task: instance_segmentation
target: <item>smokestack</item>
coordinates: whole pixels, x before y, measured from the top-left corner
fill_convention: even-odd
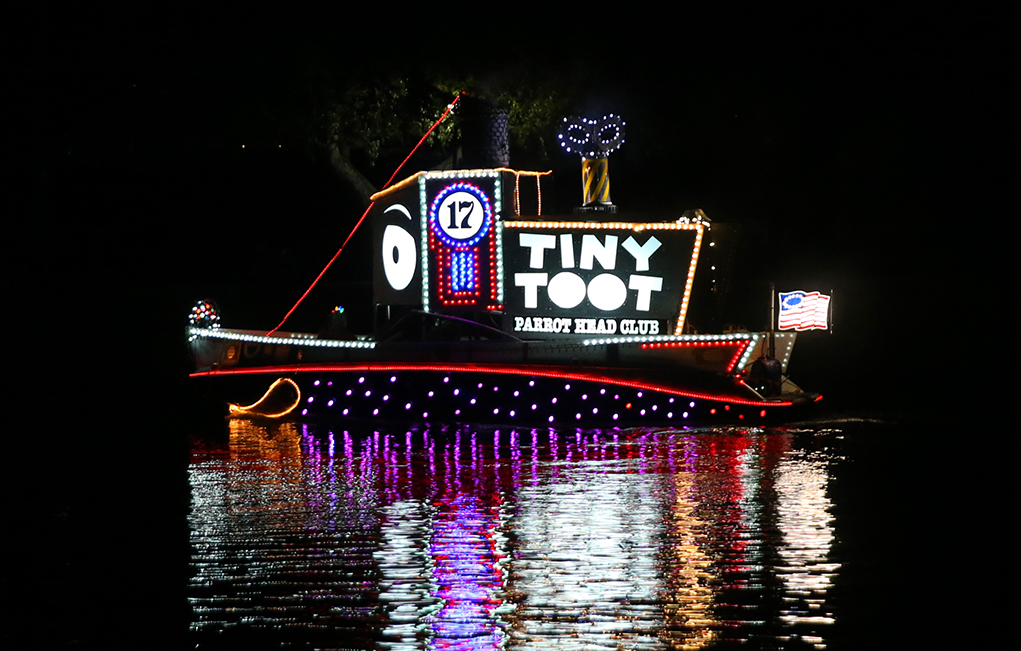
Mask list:
[[[458,109],[462,139],[461,144],[462,154],[461,167],[468,169],[509,167],[509,143],[508,124],[509,110],[489,101],[465,95],[460,102]]]

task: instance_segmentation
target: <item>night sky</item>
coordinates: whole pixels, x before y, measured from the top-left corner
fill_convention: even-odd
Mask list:
[[[1004,216],[984,209],[1007,174],[999,159],[1006,114],[1006,36],[996,14],[923,12],[870,5],[819,10],[686,10],[671,18],[637,13],[541,20],[531,11],[506,11],[505,29],[493,29],[481,14],[456,14],[451,9],[403,20],[354,19],[343,10],[270,12],[211,9],[160,12],[134,9],[22,12],[3,64],[11,138],[4,154],[10,214],[30,227],[18,246],[27,263],[15,265],[15,287],[55,327],[127,324],[171,336],[194,299],[218,299],[228,325],[272,327],[331,256],[361,212],[348,189],[287,130],[314,70],[330,70],[336,84],[404,71],[472,72],[479,79],[525,69],[585,86],[582,114],[621,113],[628,121],[628,143],[610,159],[614,201],[622,210],[671,215],[701,207],[713,221],[741,223],[746,234],[740,278],[749,292],[773,279],[782,288],[834,290],[836,334],[803,336],[806,358],[823,357],[821,368],[807,367],[810,383],[839,396],[879,365],[902,370],[926,361],[924,346],[904,346],[907,330],[957,330],[979,314],[960,305],[983,288],[966,281],[987,224]],[[576,201],[577,157],[556,153],[542,164],[554,168],[559,212],[567,213]],[[365,296],[319,296],[291,327],[315,330],[322,306],[346,299],[356,313]],[[364,247],[353,246],[336,267],[346,280],[364,274]],[[388,158],[366,173],[378,187],[393,168]],[[875,406],[889,409],[903,401],[893,398]]]
[[[48,431],[18,454],[30,474],[45,466],[58,481],[40,489],[39,510],[79,509],[98,518],[108,509],[68,498],[69,486],[84,487],[86,497],[123,495],[125,472],[114,460],[130,454],[169,460],[152,468],[127,470],[127,478],[153,489],[154,512],[180,510],[182,441],[167,442],[169,432],[193,429],[183,334],[188,309],[199,298],[219,300],[227,326],[272,328],[334,252],[362,211],[325,165],[279,136],[311,70],[330,70],[340,82],[405,70],[471,71],[480,78],[525,69],[586,82],[583,114],[621,113],[628,122],[628,142],[610,158],[613,200],[622,210],[674,214],[700,207],[715,221],[744,224],[753,256],[741,269],[748,288],[776,281],[781,289],[834,290],[835,334],[810,333],[799,340],[790,371],[805,388],[823,392],[837,412],[896,414],[947,422],[997,389],[993,380],[967,385],[983,372],[956,337],[1006,328],[999,289],[1010,277],[1003,255],[1010,212],[997,199],[1007,180],[1007,89],[1018,84],[1007,54],[1007,18],[981,9],[893,8],[884,3],[720,8],[559,14],[528,3],[462,12],[447,4],[424,8],[415,17],[370,5],[380,16],[355,16],[350,5],[271,11],[240,4],[230,9],[193,6],[41,9],[19,2],[4,17],[0,79],[4,88],[3,194],[10,329],[30,335],[14,347],[11,369],[29,369],[12,399],[29,419],[9,436]],[[363,275],[357,237],[330,282],[342,296],[320,296],[292,327],[316,329],[317,308],[340,299],[358,309],[359,291],[340,282]],[[550,162],[568,213],[579,174],[576,156],[554,156]],[[120,557],[101,542],[82,542],[74,566],[90,578],[89,553],[112,562]],[[83,430],[101,429],[108,445],[130,447],[122,456],[98,455]],[[61,525],[49,522],[42,555],[64,556]],[[153,515],[154,535],[177,539],[182,532]],[[182,616],[171,594],[162,597],[168,622]],[[132,623],[145,633],[167,622]],[[381,184],[390,169],[369,178]]]

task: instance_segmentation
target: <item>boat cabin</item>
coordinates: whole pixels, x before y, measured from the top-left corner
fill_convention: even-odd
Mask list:
[[[522,339],[550,339],[682,334],[700,251],[708,223],[701,211],[689,211],[670,222],[641,222],[620,220],[615,212],[585,212],[567,217],[551,217],[543,214],[543,183],[550,173],[494,168],[488,169],[420,172],[376,195],[370,216],[373,231],[375,296],[377,332],[412,310],[466,318]]]

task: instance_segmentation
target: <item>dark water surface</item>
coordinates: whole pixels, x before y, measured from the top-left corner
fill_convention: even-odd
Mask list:
[[[1012,649],[1014,588],[1009,432],[1000,425],[917,420],[840,418],[774,429],[639,430],[513,429],[460,426],[407,430],[258,423],[189,411],[187,423],[140,413],[136,419],[39,419],[29,449],[7,455],[8,503],[15,508],[4,520],[5,556],[2,649],[494,649],[992,649]],[[61,448],[46,447],[57,426],[76,436]]]
[[[228,439],[193,440],[188,472],[193,504],[188,518],[192,551],[187,597],[191,609],[190,640],[196,648],[365,649],[565,649],[830,648],[846,636],[855,616],[836,586],[847,581],[857,561],[841,543],[842,525],[833,487],[847,464],[848,429],[858,432],[867,422],[826,423],[779,429],[633,430],[506,429],[460,426],[381,430],[231,420]]]

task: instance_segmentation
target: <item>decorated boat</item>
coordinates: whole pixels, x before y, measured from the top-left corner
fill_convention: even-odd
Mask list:
[[[623,120],[611,115],[599,120],[570,119],[560,131],[563,148],[582,155],[583,205],[568,216],[548,215],[542,199],[551,173],[517,170],[504,166],[418,172],[374,195],[366,219],[373,232],[374,329],[370,334],[350,335],[339,308],[320,333],[225,328],[212,302],[199,302],[186,332],[196,367],[191,375],[218,384],[234,400],[230,412],[271,418],[408,420],[422,422],[482,422],[527,425],[698,425],[729,422],[764,423],[785,419],[822,396],[801,390],[786,374],[798,332],[734,332],[697,335],[686,321],[701,253],[713,226],[701,210],[689,210],[665,222],[619,212],[609,199],[608,154],[623,142]],[[255,383],[265,395],[241,395]]]

